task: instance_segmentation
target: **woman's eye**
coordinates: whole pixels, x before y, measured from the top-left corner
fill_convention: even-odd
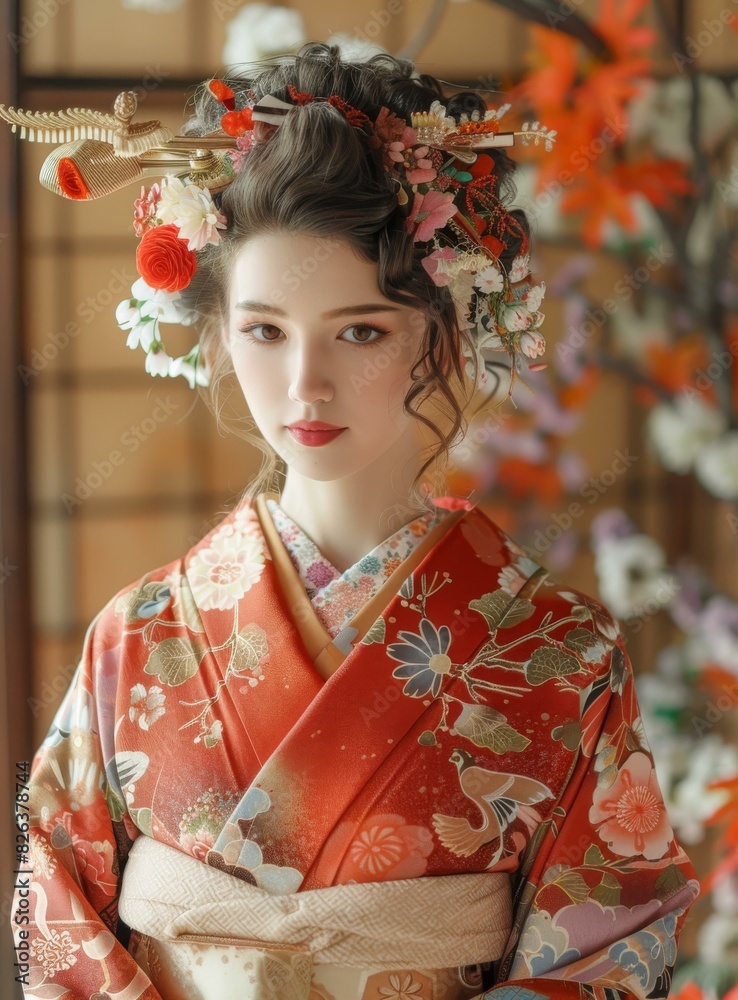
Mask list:
[[[261,343],[273,343],[277,342],[282,331],[274,325],[268,324],[254,324],[247,327],[239,329],[239,333]],[[360,346],[366,345],[371,346],[387,335],[388,331],[366,325],[354,325],[343,332],[342,336],[351,331],[357,331],[359,336],[355,339],[349,339],[348,342]],[[256,330],[273,331],[274,335],[256,335]]]
[[[358,325],[348,328],[347,332],[350,330],[356,330],[368,335],[377,334],[377,336],[372,339],[361,339],[349,341],[358,344],[371,344],[375,343],[388,333],[387,331],[365,325]]]
[[[278,335],[281,331],[276,327],[270,324],[256,324],[238,331],[243,334],[248,334],[257,341],[270,343],[275,341],[277,337],[268,337],[254,336],[254,331],[259,329],[264,330],[269,330],[276,331]]]

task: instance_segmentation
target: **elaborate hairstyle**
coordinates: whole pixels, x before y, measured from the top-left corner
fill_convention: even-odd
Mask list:
[[[474,392],[460,405],[456,392],[465,385],[462,364],[462,343],[470,347],[471,331],[461,326],[450,288],[435,283],[421,260],[430,248],[413,240],[398,206],[396,187],[367,133],[354,126],[335,105],[325,100],[303,104],[299,113],[287,114],[279,127],[261,125],[269,140],[254,143],[242,160],[235,178],[213,201],[227,222],[218,242],[198,250],[196,273],[182,293],[182,305],[196,315],[195,325],[211,372],[209,384],[198,388],[221,426],[246,438],[264,453],[260,471],[244,492],[251,497],[276,486],[279,458],[266,441],[224,417],[228,381],[234,372],[221,333],[229,311],[229,288],[235,256],[247,240],[259,234],[278,232],[330,237],[347,242],[364,260],[377,264],[379,289],[387,299],[422,311],[428,318],[420,358],[411,371],[413,383],[406,396],[403,410],[428,426],[438,439],[439,446],[418,472],[412,491],[419,508],[429,503],[416,487],[432,464],[439,472],[457,435],[468,427],[467,409]],[[484,114],[488,107],[480,95],[469,90],[446,99],[440,81],[428,74],[415,75],[412,62],[381,53],[364,62],[343,60],[338,46],[309,41],[294,55],[275,57],[219,78],[235,95],[235,108],[251,106],[266,94],[288,102],[295,91],[326,98],[334,94],[374,121],[383,106],[409,124],[411,115],[439,101],[451,116]],[[206,81],[196,89],[193,115],[183,124],[181,135],[200,137],[220,128],[224,106]],[[515,197],[512,175],[516,164],[501,147],[485,151],[494,159],[495,194],[502,202]],[[508,211],[518,224],[518,233],[510,233],[498,257],[506,272],[526,242],[530,231],[523,211]],[[414,408],[430,397],[452,424],[447,434]],[[490,369],[505,364],[487,362]]]

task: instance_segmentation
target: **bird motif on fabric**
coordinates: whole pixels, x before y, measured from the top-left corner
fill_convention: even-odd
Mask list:
[[[434,827],[442,844],[457,856],[468,857],[489,842],[499,838],[499,844],[488,868],[498,861],[502,852],[504,831],[516,819],[521,819],[531,833],[541,821],[541,815],[532,805],[554,795],[541,781],[521,775],[492,771],[477,765],[471,754],[462,749],[455,749],[449,758],[458,768],[460,788],[482,813],[484,823],[475,829],[466,818],[435,813],[432,818]]]

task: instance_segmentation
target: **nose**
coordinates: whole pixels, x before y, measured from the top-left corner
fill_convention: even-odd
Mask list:
[[[319,401],[327,402],[332,399],[334,392],[332,382],[329,375],[325,358],[316,348],[303,347],[295,352],[295,356],[292,362],[294,369],[290,376],[290,384],[288,392],[289,398],[297,403],[312,404]]]

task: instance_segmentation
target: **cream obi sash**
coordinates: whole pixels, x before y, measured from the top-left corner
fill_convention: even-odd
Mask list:
[[[509,876],[504,873],[466,873],[369,883],[353,883],[282,895],[273,894],[215,868],[146,835],[137,836],[124,868],[118,912],[127,925],[144,935],[135,957],[165,1000],[257,1000],[308,1000],[313,976],[326,964],[354,969],[437,969],[495,961],[501,954],[511,926],[511,897]]]

